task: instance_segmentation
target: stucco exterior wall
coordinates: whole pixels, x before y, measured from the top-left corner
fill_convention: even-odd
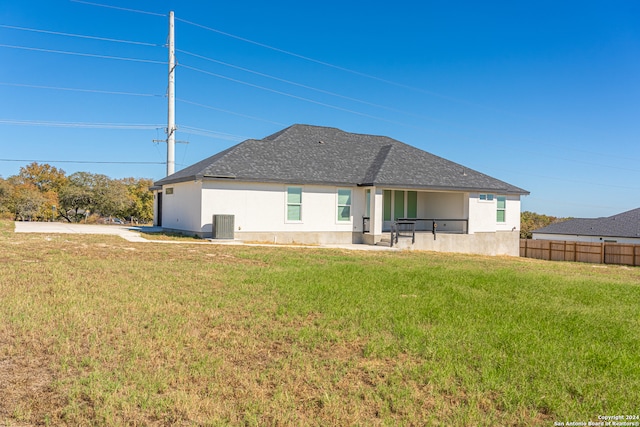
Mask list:
[[[417,218],[447,219],[466,219],[468,216],[468,194],[460,192],[455,193],[439,192],[417,192]],[[438,230],[450,232],[457,232],[461,233],[466,232],[466,224],[462,221],[437,221]],[[426,224],[418,223],[418,229],[431,229],[432,225],[431,223]]]
[[[229,182],[221,181],[204,181],[202,187],[202,204],[200,212],[200,223],[196,231],[206,236],[210,235],[213,214],[229,214],[235,216],[235,232],[240,234],[253,233],[316,233],[321,232],[350,234],[355,230],[361,231],[365,197],[363,188],[310,185]],[[287,221],[287,187],[302,187],[302,221]],[[349,188],[352,192],[350,221],[338,221],[338,188]]]
[[[426,192],[417,192],[418,211],[417,214],[419,218],[466,218],[465,205],[464,201],[465,197],[465,193]]]
[[[492,200],[480,200],[480,193],[470,193],[468,206],[469,210],[469,234],[486,232],[507,231],[520,231],[520,197],[516,195],[506,196],[505,222],[497,222],[497,197]],[[499,196],[498,194],[493,196]]]
[[[201,182],[186,182],[184,183],[172,184],[163,187],[162,206],[162,227],[179,231],[196,232],[200,229],[200,223],[201,201],[200,195],[201,191]],[[172,190],[173,194],[167,194],[171,192]]]

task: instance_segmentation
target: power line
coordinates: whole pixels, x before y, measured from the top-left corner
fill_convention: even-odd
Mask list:
[[[121,129],[144,130],[157,129],[165,126],[166,125],[148,124],[134,124],[112,123],[98,123],[76,122],[64,122],[46,121],[24,120],[0,119],[0,124],[34,126],[64,127],[69,128],[82,128],[105,129]]]
[[[0,81],[0,85],[6,86],[21,87],[53,90],[70,91],[92,93],[107,94],[124,95],[146,97],[166,97],[163,95],[156,94],[138,93],[118,91],[111,91],[92,89],[73,88],[38,85],[36,85],[15,83],[1,82]]]
[[[242,67],[184,50],[177,49],[178,52],[201,59],[249,73],[306,89],[312,90],[321,93],[370,106],[435,122],[462,129],[478,132],[487,133],[486,131],[472,127],[458,125],[458,124],[413,113],[351,97],[299,83]],[[555,149],[558,148],[557,144],[544,144],[538,141],[534,141],[527,138],[515,135],[505,134],[497,134],[504,137],[512,138],[531,143],[551,146]],[[588,154],[600,155],[610,157],[628,159],[628,157],[618,156],[593,152],[587,150],[573,149],[571,151],[582,152]],[[575,161],[577,160],[555,157],[566,161]],[[211,73],[214,77],[227,78],[217,74]],[[230,79],[236,82],[250,85],[252,84]],[[299,98],[315,103],[315,101],[304,98]],[[262,89],[269,90],[259,86],[254,86]],[[361,114],[351,110],[346,111]],[[276,93],[284,94],[281,91]],[[287,96],[297,96],[287,94]],[[397,124],[403,123],[391,122]],[[628,169],[634,171],[636,169]]]
[[[282,123],[258,117],[236,112],[207,105],[187,100],[186,99],[176,98],[176,101],[196,106],[217,111],[250,119],[269,123],[274,124],[278,126],[288,126],[289,124]]]
[[[17,30],[34,32],[55,35],[88,39],[103,41],[123,43],[137,45],[156,47],[163,47],[163,45],[151,43],[117,39],[108,38],[78,34],[59,32],[39,29],[6,25],[0,23],[0,27],[4,28]]]
[[[328,67],[373,80],[410,90],[415,91],[468,105],[492,109],[496,111],[501,111],[494,108],[472,103],[468,101],[459,99],[420,88],[386,79],[376,76],[323,61],[272,46],[210,27],[177,17],[174,20],[203,29],[267,49]],[[168,15],[159,13],[108,5],[82,0],[69,0],[77,3],[131,12],[162,17],[167,17]],[[513,114],[508,112],[502,111],[503,113]]]
[[[221,132],[213,131],[200,128],[182,125],[178,127],[182,134],[183,133],[202,136],[239,142],[250,138],[246,137],[240,136]]]
[[[163,128],[165,125],[143,124],[129,124],[107,123],[68,122],[42,121],[5,119],[0,119],[0,124],[30,126],[44,126],[53,127],[76,128],[103,129],[134,130],[150,130]],[[208,137],[233,141],[241,141],[249,138],[241,136],[189,126],[180,126],[180,130],[184,133]]]
[[[184,19],[176,17],[177,21],[231,38],[277,52],[307,61],[352,74],[398,87],[434,96],[454,102],[474,107],[477,107],[516,117],[531,119],[531,118],[508,111],[458,98],[453,97],[380,77],[327,62],[286,50],[220,30]],[[132,12],[165,17],[168,15],[153,12],[138,10],[107,5],[81,0],[71,0],[71,1],[84,4],[115,9]],[[392,111],[402,112],[394,109],[389,109]],[[590,154],[599,154],[591,152]]]
[[[159,13],[139,10],[127,8],[108,5],[101,4],[82,0],[69,0],[76,3],[77,3],[95,6],[113,9],[138,13],[162,17],[167,17],[167,15]]]
[[[398,113],[409,115],[416,117],[436,121],[440,121],[436,119],[427,117],[413,113],[378,104],[326,90],[285,79],[257,71],[232,64],[180,49],[176,49],[177,52],[181,53],[228,67],[256,75],[288,84],[328,95],[374,107]]]
[[[0,44],[0,47],[10,48],[15,49],[19,49],[31,51],[35,51],[60,54],[71,55],[86,57],[91,57],[95,58],[117,60],[147,63],[167,65],[167,61],[161,61],[145,59],[133,58],[111,56],[77,52],[64,51],[49,49],[38,48],[12,45]]]
[[[345,112],[362,116],[394,124],[405,126],[414,127],[414,126],[376,116],[337,106],[318,101],[285,92],[280,91],[251,83],[232,78],[215,73],[182,64],[181,67],[187,69],[230,81],[270,92],[296,99],[322,106]]]
[[[403,124],[356,111],[324,103],[310,99],[234,79],[192,67],[184,66],[193,70],[231,81],[312,103],[371,118],[401,125]],[[404,112],[380,105],[371,103],[287,80],[212,59],[186,51],[181,51],[182,53],[221,64],[265,77],[270,78],[290,84],[357,102],[402,113]],[[300,55],[227,33],[205,26],[177,18],[179,21],[244,41],[324,65],[367,77],[372,77],[379,80],[394,84],[396,83],[355,71]],[[69,52],[9,45],[0,45],[4,47],[73,55],[139,62],[157,63],[165,66],[166,62],[132,58],[126,58],[74,52]],[[137,43],[144,43],[115,39],[99,38],[91,36],[55,32],[19,27],[0,25],[2,27],[70,36],[100,39],[101,40]],[[78,0],[71,0],[80,3],[159,16],[167,16],[167,15],[124,8],[116,7]],[[184,102],[215,110],[281,125],[280,123],[232,112],[193,102],[182,100]],[[61,90],[71,90],[101,93],[126,94],[140,96],[162,96],[158,95],[124,93],[105,91],[64,88],[55,88]],[[562,160],[600,166],[599,164],[587,162],[581,162],[575,159],[557,158]],[[525,141],[534,142],[523,137],[516,136],[515,138]],[[591,154],[599,154],[582,150],[574,149],[571,151],[580,151]],[[47,87],[43,86],[39,88],[54,89],[54,87]],[[35,85],[23,85],[27,87],[39,87]],[[605,153],[604,156],[613,157]],[[634,168],[626,170],[636,171]]]
[[[100,161],[78,160],[54,160],[32,159],[8,159],[0,158],[0,162],[26,162],[33,163],[31,162],[44,163],[61,163],[84,164],[121,164],[154,165],[161,164],[165,164],[165,162],[143,162],[135,161],[137,162],[129,161]]]
[[[534,177],[539,178],[547,179],[555,181],[561,181],[581,184],[586,185],[599,186],[603,187],[616,188],[630,190],[640,190],[640,187],[633,187],[617,185],[604,184],[600,182],[590,182],[582,180],[563,178],[537,174],[529,173],[522,170],[515,171],[507,170],[502,169],[502,171],[512,173],[516,173],[520,175],[526,175]]]
[[[175,19],[186,24],[190,25],[232,38],[251,44],[304,60],[352,74],[406,89],[419,92],[449,100],[470,105],[475,105],[467,101],[451,97],[434,92],[401,83],[386,79],[376,76],[323,61],[299,54],[259,42],[210,27],[176,17]],[[490,108],[479,105],[476,105],[485,108]]]

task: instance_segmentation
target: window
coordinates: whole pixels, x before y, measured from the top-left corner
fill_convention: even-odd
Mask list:
[[[172,187],[170,187],[165,189],[165,194],[168,195],[172,195],[174,192],[174,188]]]
[[[351,204],[351,189],[338,189],[337,214],[337,221],[351,221],[351,210],[350,212]]]
[[[494,199],[494,195],[492,194],[480,194],[479,196],[479,200],[484,201],[493,201]]]
[[[302,187],[287,187],[287,221],[301,221],[302,219],[301,215],[302,211]]]
[[[497,222],[506,222],[506,196],[497,196]]]

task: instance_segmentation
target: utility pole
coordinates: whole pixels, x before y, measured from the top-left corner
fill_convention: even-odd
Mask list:
[[[168,78],[168,113],[167,136],[167,176],[173,174],[175,171],[175,133],[176,129],[175,122],[175,41],[174,18],[174,13],[172,10],[169,15],[169,42],[168,46],[169,54],[168,69],[169,73]]]

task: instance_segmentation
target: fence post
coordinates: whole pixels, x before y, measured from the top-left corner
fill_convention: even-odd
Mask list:
[[[605,242],[602,242],[601,245],[601,264],[606,264],[606,258],[605,256],[606,246]]]
[[[551,245],[552,241],[547,241],[547,251],[548,255],[547,260],[551,260]]]

